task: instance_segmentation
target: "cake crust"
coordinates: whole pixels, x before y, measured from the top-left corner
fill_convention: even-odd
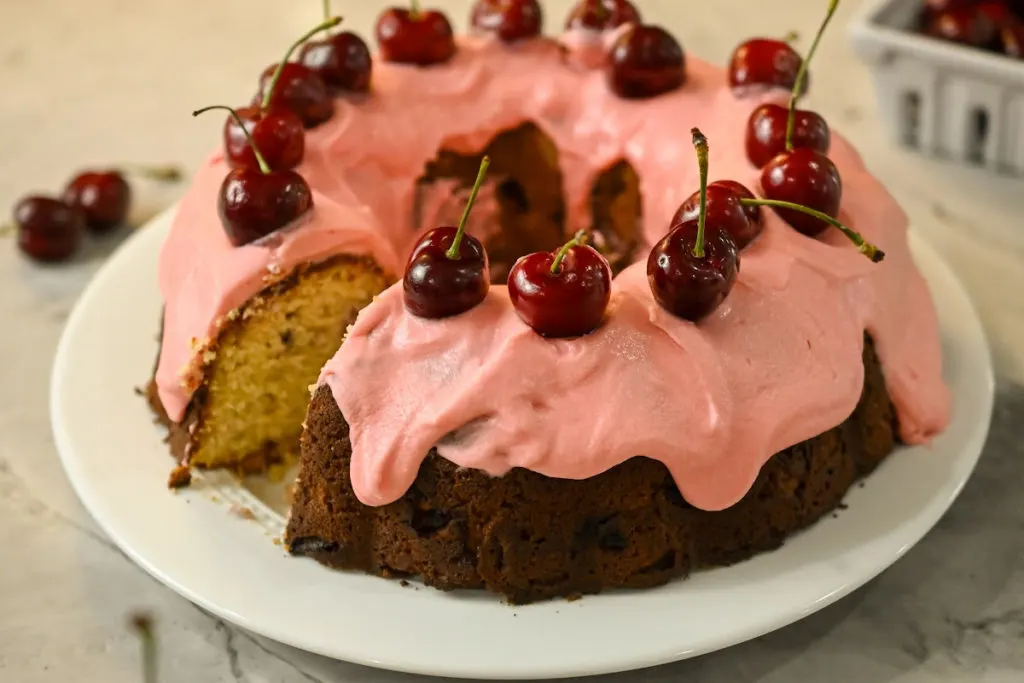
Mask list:
[[[748,494],[737,505],[720,512],[702,511],[686,503],[664,465],[639,456],[595,477],[579,481],[554,479],[519,468],[498,479],[477,471],[461,469],[432,452],[424,462],[411,489],[396,503],[376,508],[360,504],[352,489],[349,470],[351,451],[348,426],[327,386],[318,387],[311,404],[302,441],[300,480],[284,540],[291,554],[308,556],[328,566],[390,577],[420,576],[427,585],[444,590],[485,588],[514,604],[594,593],[613,588],[643,588],[656,586],[699,569],[732,564],[780,546],[788,535],[808,526],[836,508],[849,488],[890,454],[896,442],[896,418],[872,344],[867,339],[864,350],[865,384],[854,413],[840,426],[779,453],[768,462]]]

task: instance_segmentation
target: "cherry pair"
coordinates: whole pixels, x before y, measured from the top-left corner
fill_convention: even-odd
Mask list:
[[[510,271],[508,285],[510,299],[520,317],[539,334],[549,337],[573,337],[590,333],[602,324],[610,297],[612,273],[607,260],[593,248],[586,246],[581,232],[556,252],[538,252],[519,259]],[[465,232],[471,209],[489,168],[489,159],[485,157],[459,226],[436,228],[425,233],[414,247],[409,258],[403,280],[405,306],[415,316],[431,319],[440,319],[464,313],[483,302],[489,290],[489,265],[486,250],[479,240]]]
[[[72,178],[59,198],[35,195],[24,198],[16,204],[13,213],[19,248],[29,257],[42,262],[55,262],[67,259],[77,251],[86,230],[96,233],[106,232],[125,223],[131,201],[131,188],[122,172],[115,170],[81,172]],[[163,181],[175,181],[181,178],[177,169],[168,168],[142,168],[132,169],[137,174]]]
[[[1024,3],[1005,0],[926,0],[921,17],[921,32],[929,36],[971,47],[997,51],[1011,57],[1024,58]]]
[[[876,262],[884,259],[884,253],[833,218],[811,208],[788,202],[757,198],[744,186],[734,181],[721,181],[708,185],[708,140],[698,129],[694,128],[692,134],[700,172],[700,190],[683,203],[673,220],[673,228],[652,250],[647,263],[648,280],[655,299],[663,308],[678,317],[695,322],[712,313],[725,301],[737,278],[740,266],[739,252],[763,229],[759,206],[769,206],[799,215],[807,215],[841,230],[867,257]]]

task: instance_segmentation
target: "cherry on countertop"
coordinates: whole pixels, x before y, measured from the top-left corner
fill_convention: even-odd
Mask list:
[[[23,199],[16,204],[13,214],[19,248],[29,257],[39,262],[56,262],[64,260],[73,255],[80,245],[85,228],[84,216],[80,211],[55,198],[33,195]]]
[[[78,174],[68,183],[63,192],[63,201],[70,207],[79,211],[84,218],[86,226],[94,232],[104,232],[123,224],[126,220],[131,201],[132,193],[129,184],[120,172],[112,170],[106,171],[86,171]]]

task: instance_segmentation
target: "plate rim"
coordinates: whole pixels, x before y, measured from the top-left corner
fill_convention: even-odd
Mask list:
[[[793,623],[841,599],[880,574],[916,545],[948,510],[973,472],[987,440],[994,404],[995,383],[991,352],[978,312],[964,286],[941,255],[914,230],[909,231],[916,263],[925,258],[944,291],[954,293],[958,300],[948,305],[965,307],[970,316],[957,336],[974,339],[978,346],[970,350],[984,374],[977,378],[985,396],[976,413],[984,419],[956,460],[963,458],[964,473],[942,501],[930,500],[928,507],[935,506],[927,521],[907,537],[896,552],[812,603],[773,619],[772,625],[756,624],[737,629],[711,646],[664,648],[657,654],[612,657],[607,654],[589,666],[529,665],[524,657],[510,670],[497,670],[477,665],[435,661],[427,667],[408,661],[336,648],[317,647],[289,635],[287,627],[275,628],[254,621],[245,615],[218,603],[218,599],[197,593],[150,560],[123,537],[101,501],[93,498],[99,493],[86,485],[68,428],[60,391],[67,374],[76,334],[105,285],[122,264],[142,254],[145,240],[160,241],[154,234],[164,232],[177,206],[171,206],[137,231],[102,266],[78,298],[62,332],[51,371],[49,403],[51,426],[61,463],[79,499],[108,537],[132,560],[160,582],[202,608],[243,628],[293,647],[364,666],[407,673],[462,678],[484,678],[514,680],[599,675],[656,666],[729,647]],[[581,603],[601,600],[602,596],[591,596]],[[929,282],[929,291],[940,285]],[[160,494],[170,495],[161,487]]]

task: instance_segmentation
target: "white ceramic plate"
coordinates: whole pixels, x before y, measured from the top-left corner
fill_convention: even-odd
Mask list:
[[[850,508],[790,540],[783,548],[728,569],[709,571],[655,590],[606,594],[573,602],[558,601],[513,608],[481,594],[450,594],[371,577],[330,571],[307,559],[290,558],[273,539],[281,530],[282,518],[227,476],[208,477],[194,490],[174,495],[165,488],[171,461],[145,402],[133,390],[146,382],[154,364],[160,300],[155,275],[158,252],[171,220],[167,213],[136,234],[103,268],[75,306],[59,348],[52,379],[51,407],[55,437],[67,474],[87,508],[113,540],[148,572],[198,605],[244,628],[295,647],[360,664],[415,673],[474,678],[541,678],[608,673],[670,662],[733,645],[791,623],[839,599],[881,572],[915,544],[949,507],[973,469],[986,437],[994,398],[991,362],[980,322],[961,286],[933,250],[915,239],[914,252],[940,308],[947,374],[956,402],[955,420],[948,432],[931,447],[899,451],[847,499]],[[249,508],[256,519],[230,513],[231,504]]]

